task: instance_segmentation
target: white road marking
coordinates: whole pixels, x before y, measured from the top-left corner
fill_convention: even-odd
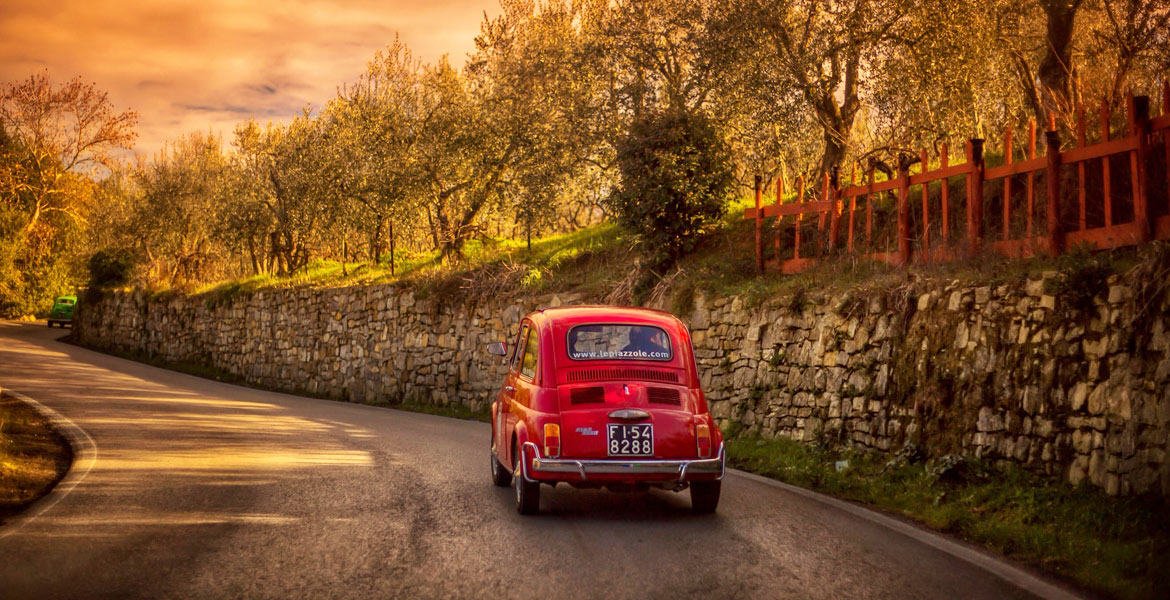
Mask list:
[[[69,443],[72,448],[74,460],[65,476],[51,491],[32,505],[28,510],[4,525],[0,531],[0,539],[13,535],[50,509],[63,499],[87,476],[97,459],[98,453],[97,445],[88,433],[69,419],[56,411],[22,394],[9,389],[0,388],[0,392],[11,396],[30,405],[52,423],[57,430]]]

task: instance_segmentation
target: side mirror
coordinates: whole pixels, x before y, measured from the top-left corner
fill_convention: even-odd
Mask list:
[[[487,352],[490,354],[500,356],[502,357],[507,355],[506,344],[503,342],[493,342],[488,344],[487,345]]]

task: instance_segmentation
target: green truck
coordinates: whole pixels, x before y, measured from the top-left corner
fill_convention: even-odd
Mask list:
[[[63,329],[68,323],[71,327],[74,312],[77,301],[76,296],[61,296],[56,299],[47,322],[50,329],[55,324],[60,325]]]

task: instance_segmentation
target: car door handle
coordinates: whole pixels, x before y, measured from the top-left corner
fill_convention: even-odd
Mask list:
[[[514,386],[508,385],[504,387],[504,391],[509,392],[514,392],[515,390]]]

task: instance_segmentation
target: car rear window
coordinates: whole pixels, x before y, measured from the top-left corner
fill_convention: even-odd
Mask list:
[[[569,330],[567,340],[567,349],[569,357],[574,360],[645,360],[670,361],[673,355],[671,338],[663,329],[654,326],[621,324],[591,324],[574,326]]]

